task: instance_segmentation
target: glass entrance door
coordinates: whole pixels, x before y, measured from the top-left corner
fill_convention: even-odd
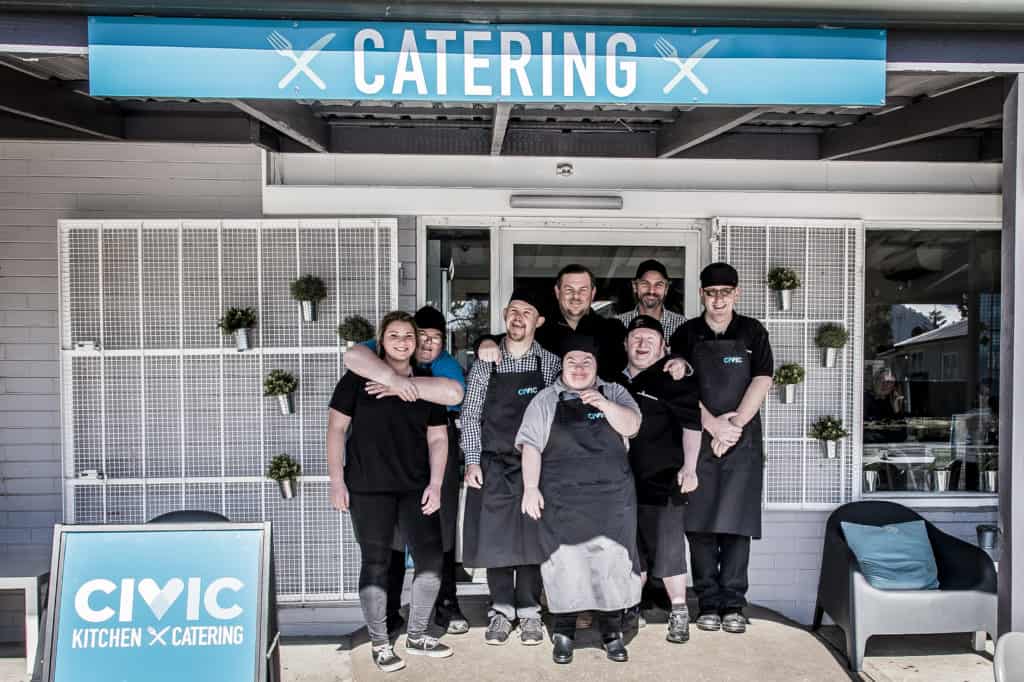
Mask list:
[[[555,277],[563,266],[578,262],[595,273],[597,293],[593,307],[600,315],[611,316],[631,310],[636,304],[631,284],[638,264],[648,259],[657,259],[665,265],[672,280],[665,306],[690,318],[698,313],[698,278],[700,258],[700,231],[695,229],[666,230],[642,229],[590,229],[549,227],[542,229],[502,229],[498,305],[492,306],[492,329],[504,330],[500,312],[515,287],[525,286],[535,290],[549,303],[553,311],[556,303],[553,292]]]

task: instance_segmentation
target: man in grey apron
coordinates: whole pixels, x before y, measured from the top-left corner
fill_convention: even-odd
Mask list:
[[[760,538],[763,473],[763,438],[759,411],[772,384],[773,359],[766,329],[755,319],[737,314],[734,308],[740,293],[738,272],[726,263],[713,263],[701,271],[701,295],[705,310],[703,316],[686,321],[671,339],[672,352],[680,353],[694,368],[700,386],[701,422],[705,432],[695,470],[685,473],[696,476],[699,486],[689,494],[686,522],[695,591],[698,595],[700,614],[696,622],[698,629],[743,633],[748,623],[741,610],[747,605],[748,571],[751,538]]]
[[[500,342],[500,359],[496,364],[478,359],[469,372],[462,419],[462,446],[467,462],[466,479],[467,489],[463,536],[463,565],[486,569],[492,604],[484,642],[494,645],[506,644],[518,619],[521,644],[534,645],[543,643],[544,635],[540,612],[541,575],[540,570],[541,555],[536,522],[521,514],[522,474],[520,458],[514,447],[514,439],[529,401],[556,379],[561,368],[560,360],[540,346],[534,339],[535,330],[545,322],[532,295],[528,290],[516,290],[503,313],[507,333]]]
[[[628,324],[626,345],[628,360],[623,382],[640,407],[642,415],[641,429],[630,443],[629,457],[637,489],[638,509],[638,546],[644,579],[657,578],[663,582],[670,601],[670,612],[666,639],[673,643],[683,643],[689,640],[689,616],[686,600],[685,504],[686,494],[697,488],[696,465],[701,439],[699,400],[699,386],[692,376],[675,382],[663,369],[667,361],[662,324],[648,315],[637,315]]]
[[[591,336],[569,336],[564,340],[562,376],[551,386],[540,392],[527,408],[514,444],[522,451],[523,485],[522,512],[539,522],[539,539],[544,558],[541,569],[549,609],[553,615],[553,658],[557,664],[572,661],[577,614],[582,611],[595,611],[608,659],[621,663],[629,659],[621,633],[622,610],[639,603],[641,587],[640,567],[636,544],[637,526],[636,492],[624,440],[638,433],[642,417],[635,401],[621,384],[607,383],[597,377],[598,344]]]

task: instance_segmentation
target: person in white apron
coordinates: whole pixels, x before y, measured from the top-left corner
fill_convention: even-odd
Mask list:
[[[538,394],[527,408],[515,442],[522,453],[523,487],[522,512],[540,522],[538,532],[543,559],[541,570],[549,610],[552,614],[553,659],[558,664],[572,661],[577,615],[583,611],[595,611],[608,659],[621,663],[629,659],[622,636],[622,611],[640,602],[641,573],[637,547],[637,495],[624,441],[638,432],[641,422],[640,408],[622,385],[605,382],[597,377],[598,344],[591,336],[567,336],[563,346],[563,368],[561,378]]]
[[[746,603],[751,538],[760,538],[763,477],[763,437],[759,411],[772,384],[773,356],[766,329],[757,320],[735,313],[735,305],[740,293],[738,272],[725,262],[707,265],[700,276],[704,315],[684,322],[670,342],[674,352],[679,353],[693,366],[700,387],[701,421],[705,432],[695,470],[686,472],[696,476],[699,485],[689,496],[686,520],[694,587],[701,611],[695,623],[699,629],[743,633],[748,623],[742,611]]]
[[[534,296],[527,290],[515,290],[503,312],[507,333],[500,342],[500,360],[494,363],[478,359],[469,372],[463,416],[462,448],[467,461],[466,480],[467,488],[463,534],[463,562],[465,566],[485,568],[492,600],[484,642],[491,645],[506,644],[515,624],[519,624],[521,644],[537,645],[545,641],[540,611],[541,581],[538,524],[520,512],[523,489],[520,457],[514,446],[514,439],[530,400],[556,379],[561,369],[561,361],[534,341],[534,330],[544,323]]]

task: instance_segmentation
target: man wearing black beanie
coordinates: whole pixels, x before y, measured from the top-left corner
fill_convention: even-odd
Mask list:
[[[748,573],[751,538],[760,538],[763,477],[763,437],[759,411],[772,384],[773,356],[766,329],[757,320],[734,312],[740,293],[738,272],[729,264],[718,262],[705,267],[700,276],[704,314],[683,324],[670,339],[673,352],[682,355],[694,368],[700,389],[701,426],[705,432],[696,464],[687,463],[686,475],[695,477],[699,485],[690,494],[686,517],[694,589],[698,596],[700,613],[696,623],[698,629],[743,633],[748,623],[741,610],[747,605]]]

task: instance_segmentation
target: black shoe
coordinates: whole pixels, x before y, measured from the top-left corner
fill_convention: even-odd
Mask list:
[[[696,625],[698,629],[706,631],[717,631],[721,629],[722,625],[722,619],[720,615],[716,613],[703,613],[697,618]]]
[[[622,620],[622,633],[631,637],[635,637],[638,633],[639,629],[644,625],[640,606],[634,606],[624,610]]]
[[[552,657],[555,663],[560,664],[567,664],[572,662],[573,658],[574,644],[574,640],[565,635],[556,633],[552,637],[553,646]]]
[[[399,612],[394,612],[387,615],[386,624],[389,637],[393,638],[397,636],[406,623],[404,618]]]
[[[501,613],[494,613],[491,617],[488,627],[485,633],[485,643],[491,645],[502,645],[507,643],[513,627],[511,622]]]
[[[417,655],[435,658],[446,658],[453,655],[453,650],[449,647],[441,642],[437,639],[427,635],[424,635],[417,639],[411,639],[407,635],[405,645],[405,651],[407,655]]]
[[[542,643],[544,639],[544,626],[542,620],[539,618],[523,618],[520,622],[520,634],[521,644],[529,646],[538,645]]]
[[[668,626],[668,632],[666,636],[667,641],[674,643],[686,643],[689,639],[689,616],[687,608],[685,606],[681,608],[675,608],[670,612]]]
[[[449,634],[454,635],[463,634],[469,631],[469,625],[468,621],[462,612],[457,601],[453,600],[445,600],[436,606],[434,619],[436,624],[443,629]]]
[[[605,649],[608,659],[614,662],[624,662],[628,661],[628,653],[622,635],[603,642],[603,648]]]
[[[748,621],[741,612],[728,612],[722,617],[721,626],[722,630],[730,633],[741,634],[745,632]]]

